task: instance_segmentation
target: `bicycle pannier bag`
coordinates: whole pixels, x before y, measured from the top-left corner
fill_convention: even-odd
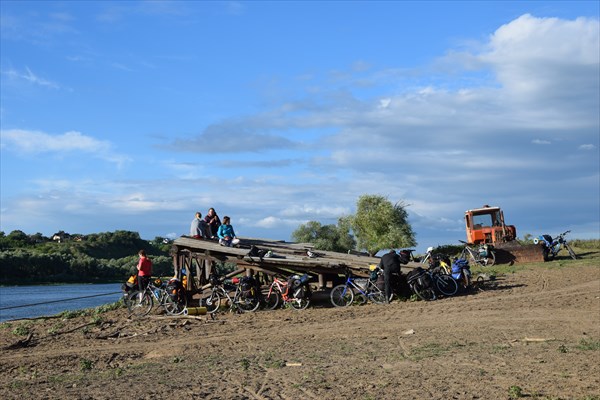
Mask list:
[[[183,285],[178,279],[174,278],[173,278],[168,281],[168,282],[166,286],[166,290],[169,295],[173,300],[178,301],[184,296],[184,290]]]
[[[409,285],[416,284],[418,283],[421,288],[426,288],[431,287],[432,283],[430,278],[423,268],[418,267],[406,274],[407,281]]]
[[[131,275],[129,279],[123,284],[122,285],[122,290],[125,296],[133,291],[138,289],[137,274],[133,274],[135,275]]]

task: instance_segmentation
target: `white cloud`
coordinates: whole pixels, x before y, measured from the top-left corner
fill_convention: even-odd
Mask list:
[[[525,96],[543,96],[547,98],[554,93],[576,92],[580,94],[592,90],[597,91],[597,86],[589,88],[590,80],[580,78],[587,77],[593,79],[598,67],[598,50],[600,46],[600,33],[598,20],[583,18],[572,20],[564,20],[556,18],[538,18],[525,14],[498,29],[490,38],[488,45],[489,50],[479,56],[480,60],[493,66],[502,85],[514,95]],[[597,75],[595,81],[599,81]]]
[[[121,165],[129,160],[127,156],[120,155],[113,151],[111,143],[107,141],[102,141],[75,131],[70,131],[60,135],[53,135],[38,131],[13,129],[0,131],[2,139],[2,146],[3,150],[9,150],[13,149],[21,153],[27,154],[56,153],[60,154],[78,152],[90,153],[99,158]]]
[[[29,67],[25,67],[25,71],[19,71],[15,69],[11,69],[2,71],[2,74],[6,75],[9,79],[17,81],[25,81],[39,86],[46,87],[53,89],[60,89],[60,85],[54,82],[40,77],[32,72]]]
[[[596,148],[596,146],[592,144],[582,144],[584,145],[580,145],[579,148],[581,150],[595,150]]]

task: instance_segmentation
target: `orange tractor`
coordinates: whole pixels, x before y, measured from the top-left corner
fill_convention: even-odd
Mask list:
[[[485,205],[481,208],[473,209],[465,211],[465,218],[467,242],[473,244],[490,244],[494,246],[496,257],[496,262],[540,262],[544,261],[542,247],[537,245],[522,245],[517,241],[516,228],[512,225],[506,225],[503,212],[499,207],[492,207]]]

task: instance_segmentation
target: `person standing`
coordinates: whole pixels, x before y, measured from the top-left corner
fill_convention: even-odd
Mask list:
[[[148,285],[152,274],[152,262],[147,256],[145,250],[138,251],[139,259],[137,267],[138,275],[138,286],[140,291],[144,291]]]
[[[392,274],[400,274],[400,258],[398,254],[394,250],[390,250],[390,251],[382,257],[379,264],[379,268],[383,269],[384,273],[386,303],[388,303],[392,294],[391,285]]]
[[[217,235],[219,226],[221,225],[221,221],[218,216],[214,208],[210,208],[208,211],[207,215],[205,216],[204,221],[208,224],[209,230],[209,234],[210,232],[209,238],[215,238]]]
[[[239,239],[237,239],[233,228],[230,222],[230,217],[224,215],[223,222],[219,227],[218,230],[219,244],[224,245],[230,247],[239,243]]]
[[[194,238],[200,239],[204,238],[206,239],[211,236],[209,232],[208,224],[202,219],[202,215],[200,212],[196,212],[194,220],[191,222],[190,231],[190,236]]]

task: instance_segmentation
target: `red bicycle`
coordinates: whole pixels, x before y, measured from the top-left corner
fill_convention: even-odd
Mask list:
[[[284,306],[289,304],[294,309],[299,310],[307,308],[310,303],[311,290],[308,284],[309,276],[306,274],[302,276],[296,275],[291,276],[288,280],[283,280],[276,277],[275,278],[269,288],[269,290],[265,297],[266,308],[271,309],[275,309],[282,305]]]

